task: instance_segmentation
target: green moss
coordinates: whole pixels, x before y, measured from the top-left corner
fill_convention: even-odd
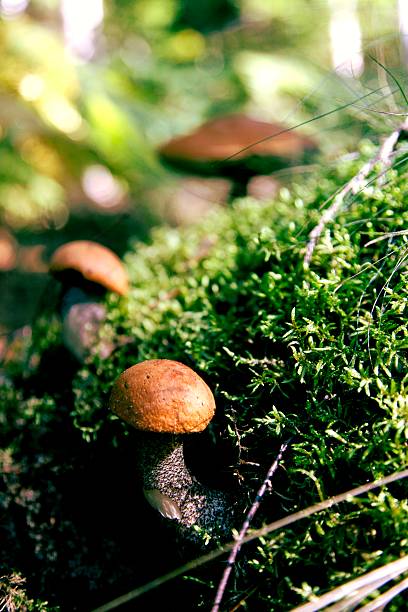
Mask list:
[[[361,158],[351,161],[344,160],[298,182],[290,192],[284,187],[275,201],[264,203],[245,198],[206,217],[198,226],[180,230],[158,229],[147,246],[136,243],[125,259],[133,285],[128,299],[109,296],[109,317],[104,333],[122,340],[110,360],[93,359],[75,375],[70,412],[74,423],[91,443],[115,446],[118,457],[132,434],[106,408],[111,385],[121,371],[146,358],[172,358],[187,364],[203,376],[216,395],[218,410],[210,429],[212,451],[219,456],[226,482],[250,503],[284,439],[293,438],[284,458],[284,468],[274,477],[274,491],[264,496],[254,528],[340,492],[407,466],[407,361],[408,333],[405,319],[408,289],[406,266],[407,235],[391,233],[406,228],[408,214],[407,160],[402,148],[383,184],[371,179],[359,193],[348,199],[334,221],[326,226],[307,269],[302,263],[310,230],[320,220],[321,208],[373,153],[373,146],[363,142]],[[248,608],[285,610],[407,552],[407,489],[401,482],[357,499],[354,504],[327,510],[245,548],[246,564],[238,563],[236,591],[229,594],[232,603],[249,592]]]

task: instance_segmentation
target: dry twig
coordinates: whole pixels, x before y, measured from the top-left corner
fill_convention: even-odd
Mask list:
[[[375,156],[367,162],[351,180],[347,182],[339,192],[334,197],[332,204],[323,213],[318,223],[309,234],[309,240],[306,246],[306,250],[304,258],[304,265],[309,266],[316,245],[326,225],[334,219],[342,205],[345,198],[349,193],[356,194],[364,187],[364,181],[368,175],[373,169],[377,163],[382,163],[384,170],[381,176],[384,176],[384,172],[389,166],[391,162],[391,157],[397,143],[403,132],[408,130],[408,119],[405,119],[403,123],[390,134],[384,141]]]
[[[263,482],[247,515],[227,561],[227,565],[225,569],[219,585],[211,612],[218,612],[228,580],[238,553],[242,545],[245,536],[249,528],[251,522],[260,505],[263,496],[266,490],[271,488],[272,485],[271,480],[277,469],[284,453],[287,448],[289,440],[281,445],[279,452],[269,469]]]

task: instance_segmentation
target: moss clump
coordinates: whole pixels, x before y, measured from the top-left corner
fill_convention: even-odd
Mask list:
[[[406,323],[408,283],[406,268],[407,238],[403,232],[408,219],[407,155],[402,148],[381,185],[372,175],[359,193],[346,201],[336,219],[325,228],[308,269],[302,264],[309,233],[320,218],[319,208],[358,170],[374,149],[365,142],[359,160],[343,161],[304,179],[289,191],[283,188],[275,201],[263,204],[247,198],[207,217],[197,227],[181,230],[158,229],[148,246],[136,244],[126,259],[133,286],[128,300],[109,296],[109,317],[104,333],[121,339],[121,345],[108,362],[96,358],[74,376],[74,397],[68,400],[70,418],[96,450],[108,447],[125,470],[134,437],[107,409],[107,397],[116,375],[138,361],[153,358],[174,358],[197,370],[215,393],[218,410],[206,439],[193,440],[195,448],[201,445],[207,461],[211,449],[219,475],[211,476],[191,448],[191,463],[201,477],[231,489],[250,503],[282,441],[293,438],[284,458],[284,467],[274,478],[274,491],[263,499],[254,527],[296,511],[329,496],[401,469],[407,465],[407,359],[408,333]],[[408,518],[407,489],[403,482],[361,497],[355,503],[324,511],[247,547],[237,566],[236,590],[228,594],[230,607],[248,595],[249,609],[286,610],[347,580],[406,554]],[[194,589],[188,606],[209,601],[213,595],[209,581],[218,579],[207,570],[199,591]],[[150,511],[140,508],[139,521]],[[124,526],[132,534],[134,521]]]
[[[276,478],[275,493],[264,500],[257,523],[267,522],[344,490],[403,468],[407,462],[407,345],[406,308],[408,293],[405,235],[385,235],[405,227],[408,217],[405,155],[402,151],[395,167],[381,186],[373,180],[345,206],[334,222],[327,227],[315,251],[310,269],[304,269],[303,259],[309,231],[320,218],[319,206],[356,172],[363,160],[342,163],[296,186],[291,193],[282,190],[277,200],[264,205],[248,199],[236,201],[234,207],[206,218],[200,226],[186,231],[158,231],[149,247],[136,247],[126,258],[134,286],[127,304],[112,303],[109,325],[132,338],[108,367],[97,363],[80,374],[76,382],[93,380],[92,367],[104,381],[106,393],[115,374],[139,360],[164,357],[181,360],[203,375],[217,396],[218,413],[212,431],[226,465],[233,466],[243,494],[253,496],[280,444],[289,435],[294,439],[285,459],[285,473]],[[352,507],[331,510],[266,540],[249,554],[251,562],[239,586],[258,584],[257,595],[251,597],[276,609],[287,609],[301,601],[309,593],[317,593],[398,556],[406,545],[407,511],[406,492],[401,484],[384,491],[372,493]],[[80,409],[94,404],[77,384]]]

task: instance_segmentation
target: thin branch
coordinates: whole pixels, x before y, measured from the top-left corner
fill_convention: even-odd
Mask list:
[[[316,245],[324,229],[328,223],[332,222],[340,209],[346,196],[351,193],[354,195],[364,187],[364,180],[373,169],[375,165],[379,162],[383,165],[385,170],[389,166],[391,157],[397,143],[401,136],[402,132],[408,130],[408,119],[404,119],[406,120],[386,138],[380,147],[376,155],[362,166],[358,173],[349,181],[344,186],[336,195],[330,207],[324,211],[318,223],[309,234],[309,240],[307,244],[304,259],[304,266],[309,266]]]
[[[370,107],[358,106],[355,105],[355,108],[378,114],[390,116],[394,116],[401,117],[399,116],[405,117],[407,116],[407,112],[399,112],[387,111],[371,108]]]
[[[400,231],[396,231],[384,233],[379,236],[379,237],[375,238],[364,244],[364,248],[372,245],[378,242],[389,238],[393,238],[395,236],[407,235],[408,234],[408,230],[398,230]]]
[[[291,524],[343,502],[350,503],[358,496],[378,488],[408,477],[408,469],[405,469],[375,481],[370,482],[329,498],[300,511],[291,514],[252,532],[243,539],[242,544],[245,544]],[[231,542],[218,549],[191,561],[113,600],[93,610],[93,612],[108,612],[158,587],[175,578],[214,560],[233,549],[235,542]]]
[[[227,561],[227,565],[225,569],[216,594],[211,612],[218,612],[227,584],[228,580],[244,538],[249,528],[251,522],[260,505],[260,503],[266,490],[271,488],[272,484],[271,480],[275,473],[282,459],[283,455],[287,448],[289,440],[282,444],[274,461],[270,467],[262,484],[258,491],[254,501],[247,515]]]

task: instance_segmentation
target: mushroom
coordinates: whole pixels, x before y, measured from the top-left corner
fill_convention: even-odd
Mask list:
[[[176,522],[178,533],[184,539],[202,544],[200,531],[217,536],[228,535],[232,525],[232,501],[225,492],[207,487],[197,481],[186,466],[183,451],[183,439],[186,434],[203,431],[213,417],[215,410],[215,402],[212,392],[202,378],[186,365],[172,360],[159,359],[140,362],[124,371],[114,383],[109,402],[110,409],[121,418],[141,432],[138,461],[146,499],[164,517]]]
[[[236,184],[236,195],[242,195],[250,177],[256,174],[265,174],[277,168],[303,159],[306,154],[318,148],[316,142],[311,138],[280,124],[256,120],[243,114],[232,114],[215,118],[205,123],[189,134],[177,137],[162,145],[159,151],[162,157],[173,165],[184,168],[189,168],[199,173],[214,174],[233,177]]]
[[[60,307],[62,320],[64,344],[81,363],[97,344],[100,327],[106,317],[106,309],[101,301],[106,291],[111,291],[124,296],[128,290],[128,279],[126,271],[120,259],[108,248],[92,241],[80,240],[64,244],[55,251],[50,261],[49,271],[62,282],[63,288]],[[112,351],[114,347],[112,343],[105,341],[100,347],[100,357],[107,357]]]

